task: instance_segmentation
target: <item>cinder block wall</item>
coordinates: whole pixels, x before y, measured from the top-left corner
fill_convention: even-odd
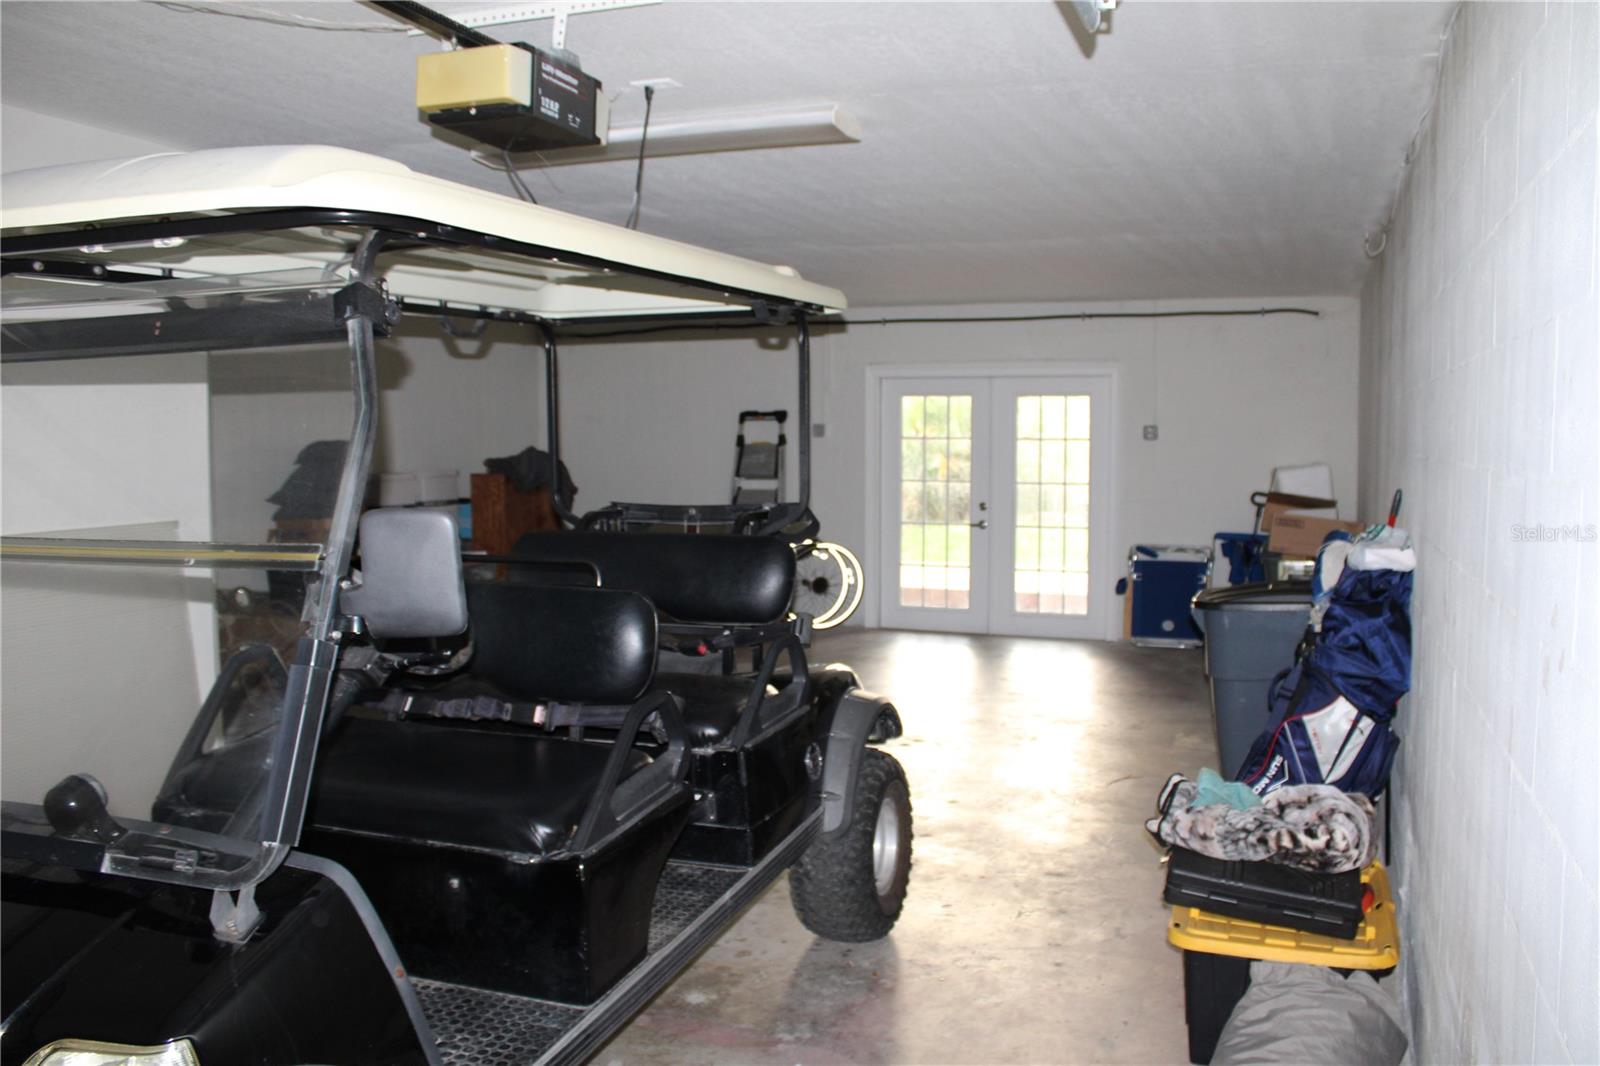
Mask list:
[[[1413,690],[1400,719],[1406,738],[1394,780],[1397,871],[1405,939],[1404,982],[1419,1062],[1600,1063],[1600,957],[1597,855],[1600,851],[1600,698],[1597,694],[1597,407],[1596,105],[1600,6],[1593,3],[1463,4],[1445,47],[1439,96],[1402,191],[1386,249],[1372,268],[1362,296],[1362,513],[1375,513],[1396,486],[1405,489],[1404,523],[1419,539]]]

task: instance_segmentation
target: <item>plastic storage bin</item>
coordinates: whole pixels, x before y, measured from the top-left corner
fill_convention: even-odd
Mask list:
[[[1311,932],[1218,915],[1195,907],[1173,906],[1168,932],[1169,943],[1184,950],[1241,958],[1377,971],[1393,969],[1399,962],[1399,935],[1394,902],[1385,866],[1376,860],[1361,871],[1362,884],[1372,892],[1372,900],[1353,938],[1337,938]]]
[[[1270,684],[1276,675],[1294,664],[1295,650],[1309,622],[1312,599],[1310,583],[1267,584],[1257,583],[1206,590],[1193,598],[1193,616],[1206,641],[1205,668],[1209,681],[1222,776],[1231,777],[1236,773],[1267,720]]]
[[[1341,970],[1369,970],[1379,977],[1399,964],[1399,939],[1395,908],[1385,868],[1376,860],[1361,872],[1362,884],[1372,891],[1372,901],[1353,939],[1340,939],[1218,915],[1195,907],[1173,906],[1168,931],[1169,943],[1183,951],[1186,1020],[1191,1063],[1209,1064],[1224,1025],[1250,984],[1249,964],[1252,959],[1326,966]]]
[[[1250,960],[1185,950],[1182,954],[1186,1026],[1190,1062],[1199,1066],[1210,1063],[1227,1021],[1251,984],[1249,969]]]
[[[1201,643],[1201,634],[1191,617],[1190,604],[1196,594],[1205,588],[1210,558],[1209,548],[1194,547],[1138,545],[1129,554],[1129,595],[1131,599],[1130,637],[1135,644],[1171,647],[1195,647]]]

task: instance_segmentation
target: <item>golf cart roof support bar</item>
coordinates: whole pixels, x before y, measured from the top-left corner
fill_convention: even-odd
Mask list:
[[[312,633],[299,641],[288,675],[283,702],[285,725],[276,738],[262,811],[261,840],[271,844],[297,845],[305,812],[318,739],[338,660],[339,581],[349,568],[355,530],[355,511],[359,509],[369,468],[375,433],[374,349],[370,321],[358,316],[349,323],[353,361],[356,366],[359,402],[339,488],[324,564],[316,583],[308,588],[306,610]]]
[[[384,312],[358,303],[347,308],[345,322],[356,401],[349,444],[337,491],[326,549],[326,562],[323,578],[307,610],[314,610],[313,635],[316,640],[328,640],[339,614],[337,600],[338,583],[349,571],[362,501],[365,497],[376,439],[377,389],[374,332]],[[375,259],[390,237],[385,231],[370,231],[361,241],[354,254],[352,272],[359,284],[370,286]]]
[[[397,300],[401,314],[527,324],[549,324],[562,337],[573,341],[622,339],[676,331],[750,329],[769,325],[752,310],[729,309],[662,312],[563,318],[529,311],[473,306],[401,296]],[[653,327],[629,330],[628,326]]]
[[[3,326],[3,361],[7,363],[70,358],[88,358],[195,351],[228,350],[335,342],[346,339],[346,320],[353,312],[368,315],[383,334],[390,332],[382,295],[369,284],[355,283],[333,292],[315,295],[298,293],[253,299],[239,306],[173,308],[149,313],[8,323]]]
[[[811,456],[810,452],[812,429],[810,410],[811,390],[810,359],[810,330],[805,310],[797,308],[794,313],[797,335],[798,359],[798,402],[799,508],[802,513],[808,512],[811,483]]]
[[[545,354],[546,384],[547,431],[552,507],[565,526],[576,527],[580,520],[567,507],[562,499],[559,418],[559,354],[555,331],[548,322],[540,322],[538,326]]]
[[[369,307],[352,307],[346,323],[356,407],[337,492],[322,570],[314,586],[308,589],[305,616],[311,627],[310,635],[299,642],[286,687],[283,707],[288,725],[277,737],[263,813],[261,839],[270,844],[297,844],[301,831],[322,720],[337,665],[340,618],[340,581],[349,573],[360,509],[369,477],[376,436],[377,382],[373,316]],[[370,231],[356,248],[351,271],[358,283],[371,284],[375,258],[389,237],[385,231]]]

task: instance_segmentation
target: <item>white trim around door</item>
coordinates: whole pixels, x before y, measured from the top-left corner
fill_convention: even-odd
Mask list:
[[[1107,364],[1052,361],[999,364],[892,364],[867,367],[866,507],[868,543],[875,559],[869,566],[865,624],[875,626],[1115,640],[1117,632],[1114,604],[1118,423],[1117,368]],[[940,397],[970,396],[973,472],[964,474],[958,464],[952,480],[967,479],[971,488],[953,485],[941,497],[948,509],[961,489],[961,505],[972,508],[968,515],[928,511],[949,529],[933,531],[950,539],[951,561],[973,567],[968,587],[954,591],[969,575],[927,577],[932,593],[905,592],[901,583],[918,578],[916,570],[902,571],[901,530],[887,503],[916,488],[900,481],[901,448],[919,448],[889,422],[905,396],[930,396],[930,433],[952,437],[947,442],[930,442],[927,473],[912,476],[939,479],[937,459],[956,454],[965,424],[942,430],[947,405]],[[1054,451],[1075,452],[1076,471],[1060,480],[1081,481],[1082,452],[1088,451],[1089,485],[1063,489],[1072,499],[1077,555],[1063,591],[1058,577],[1043,573],[1040,587],[1025,561],[1019,575],[1017,554],[1034,552],[1034,533],[1017,534],[1019,494],[1026,524],[1036,523],[1031,471],[1022,477],[1027,494],[1018,493],[1018,415],[1040,395],[1071,398],[1080,418],[1092,404],[1092,432],[1071,430],[1080,443],[1042,444],[1048,465]],[[1083,584],[1081,539],[1088,535],[1088,582]],[[959,552],[953,543],[965,523],[973,528]],[[1043,532],[1051,552],[1061,537]],[[1043,489],[1049,500],[1062,494]],[[933,609],[918,608],[925,597]]]

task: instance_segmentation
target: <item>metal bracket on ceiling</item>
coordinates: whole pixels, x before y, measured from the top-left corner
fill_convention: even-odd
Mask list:
[[[556,19],[552,43],[556,49],[564,48],[566,20],[570,15],[658,4],[664,0],[568,0],[566,2],[520,3],[500,3],[450,14],[453,20],[465,26],[482,27],[550,19]]]
[[[456,326],[451,317],[449,308],[444,308],[439,317],[443,331],[453,339],[476,339],[482,336],[488,325],[491,316],[487,307],[480,305],[472,325],[464,328]]]
[[[795,309],[792,305],[782,304],[778,305],[770,304],[766,301],[757,299],[751,303],[751,310],[755,321],[759,324],[765,326],[786,326],[794,319]]]

